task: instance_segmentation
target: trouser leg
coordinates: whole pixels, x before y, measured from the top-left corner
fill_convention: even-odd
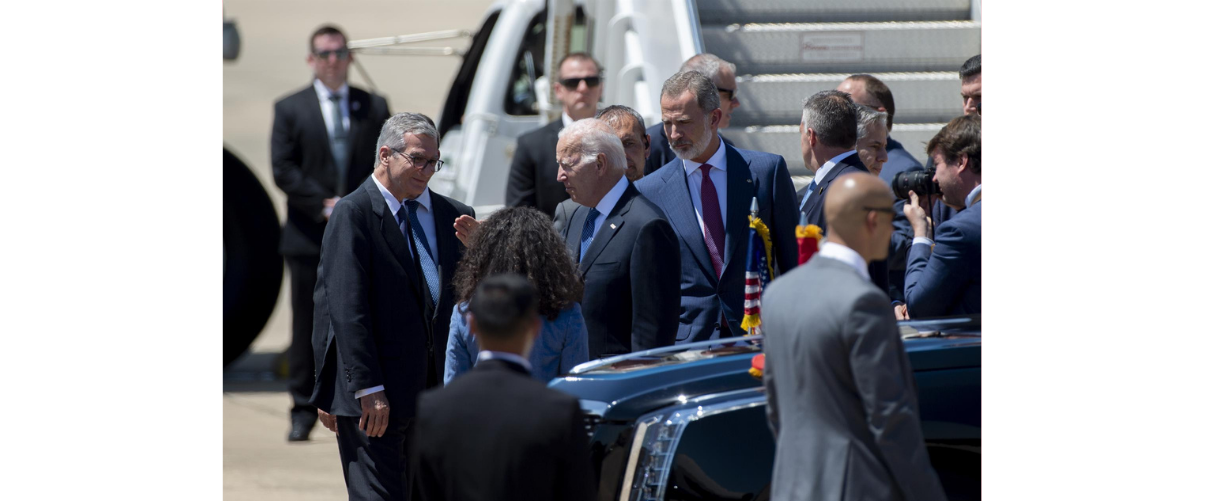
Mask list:
[[[289,391],[293,402],[291,413],[294,418],[301,417],[309,420],[311,425],[316,418],[316,410],[309,402],[315,384],[314,375],[314,358],[312,345],[313,327],[313,296],[317,276],[318,258],[312,256],[286,257],[290,273],[292,317],[292,339],[287,355],[289,373],[288,380]]]
[[[408,499],[406,474],[407,460],[405,452],[409,422],[399,422],[392,420],[383,437],[368,437],[358,426],[360,417],[337,416],[337,423],[339,431],[337,440],[350,501],[379,501],[389,500],[404,501]]]

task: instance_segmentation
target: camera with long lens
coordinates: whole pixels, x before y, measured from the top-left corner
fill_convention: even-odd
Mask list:
[[[895,175],[891,183],[892,190],[898,199],[910,200],[909,191],[914,191],[919,197],[923,197],[927,195],[941,195],[940,187],[933,180],[935,173],[935,168],[931,167],[921,171],[910,171],[900,172]]]

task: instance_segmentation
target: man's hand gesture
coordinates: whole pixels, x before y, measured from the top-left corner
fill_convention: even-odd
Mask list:
[[[455,235],[461,242],[463,244],[467,246],[470,238],[480,223],[472,217],[467,215],[460,215],[454,222],[454,227],[456,231]]]
[[[360,399],[362,410],[361,418],[359,422],[359,428],[365,431],[366,435],[370,437],[380,437],[384,435],[389,421],[389,407],[388,400],[382,390],[362,397]]]

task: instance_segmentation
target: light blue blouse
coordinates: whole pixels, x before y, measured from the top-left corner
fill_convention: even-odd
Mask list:
[[[566,373],[575,366],[588,361],[588,338],[579,303],[573,303],[572,308],[564,310],[553,321],[543,318],[540,332],[533,345],[529,358],[532,365],[532,375],[539,380],[547,382],[558,376]],[[476,363],[479,351],[475,337],[470,334],[467,322],[467,311],[462,313],[463,302],[453,308],[446,351],[444,384],[469,371]]]

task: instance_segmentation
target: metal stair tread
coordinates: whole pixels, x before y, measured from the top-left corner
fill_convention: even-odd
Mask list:
[[[721,30],[727,33],[735,32],[760,33],[815,31],[895,30],[967,29],[981,29],[981,23],[977,21],[963,20],[951,20],[949,21],[910,21],[819,23],[735,23],[723,25],[704,25],[700,27],[704,32]]]

